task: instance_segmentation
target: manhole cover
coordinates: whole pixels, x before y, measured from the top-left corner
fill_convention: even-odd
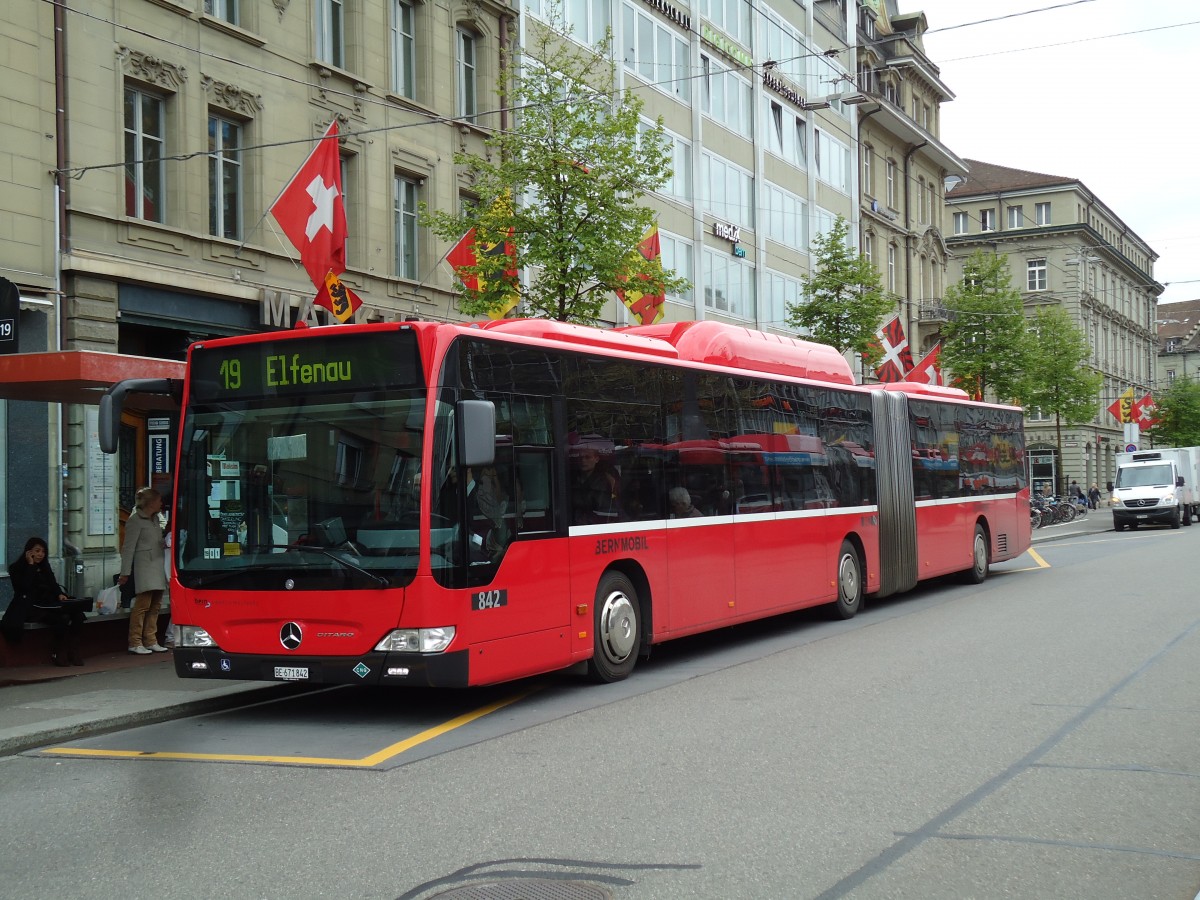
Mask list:
[[[612,900],[612,894],[601,887],[579,882],[550,879],[522,878],[463,886],[436,895],[435,900]]]

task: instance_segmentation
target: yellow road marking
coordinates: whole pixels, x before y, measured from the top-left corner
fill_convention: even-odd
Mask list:
[[[500,700],[463,714],[441,724],[359,759],[263,755],[199,753],[168,751],[109,750],[86,748],[57,747],[45,749],[42,753],[58,755],[118,759],[145,759],[162,760],[240,762],[332,766],[355,768],[373,767],[417,746],[456,729],[525,698],[534,692],[536,688]]]

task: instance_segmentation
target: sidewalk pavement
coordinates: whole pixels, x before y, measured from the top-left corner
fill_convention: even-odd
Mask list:
[[[1091,534],[1114,530],[1112,509],[1103,505],[1096,510],[1092,510],[1082,519],[1075,519],[1068,523],[1047,526],[1036,529],[1032,532],[1031,539],[1034,544],[1052,540],[1077,537],[1083,534]]]
[[[170,653],[144,656],[118,652],[87,657],[84,666],[62,668],[48,665],[0,668],[0,756],[14,754],[32,748],[142,724],[150,724],[265,699],[295,688],[289,683],[251,682],[177,678]],[[1113,530],[1111,511],[1103,508],[1091,512],[1085,519],[1035,530],[1032,535],[1033,544]]]
[[[88,656],[83,667],[29,666],[0,668],[0,756],[15,754],[32,748],[142,724],[150,724],[265,699],[293,686],[288,683],[252,682],[177,678],[170,653],[158,653],[148,657],[120,652]]]

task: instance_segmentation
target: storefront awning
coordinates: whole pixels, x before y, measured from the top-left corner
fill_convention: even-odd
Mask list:
[[[0,356],[0,399],[44,402],[98,404],[103,392],[120,380],[132,378],[158,378],[183,379],[185,364],[179,361],[79,350],[57,352],[23,353]],[[171,409],[174,404],[168,396],[134,395],[137,399],[127,406],[144,409]]]

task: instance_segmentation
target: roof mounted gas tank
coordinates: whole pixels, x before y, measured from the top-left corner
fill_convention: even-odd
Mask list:
[[[837,350],[825,345],[714,321],[689,321],[617,329],[623,333],[657,339],[675,346],[680,359],[738,368],[761,374],[765,373],[811,379],[840,384],[853,384],[854,380],[849,364]]]

